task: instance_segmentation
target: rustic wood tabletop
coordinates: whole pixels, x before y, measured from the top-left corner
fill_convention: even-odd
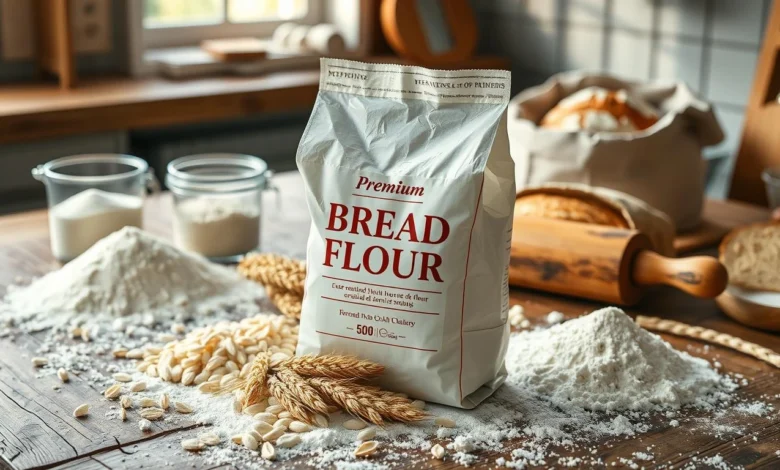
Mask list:
[[[37,334],[20,334],[0,341],[0,468],[18,469],[49,468],[109,469],[122,468],[233,468],[229,464],[214,466],[197,455],[182,455],[179,443],[183,438],[198,435],[200,426],[190,422],[174,426],[167,423],[155,424],[154,432],[143,434],[133,422],[120,424],[103,416],[110,405],[100,397],[101,391],[88,381],[74,376],[68,385],[55,392],[56,377],[38,377],[29,362],[42,340]],[[653,446],[654,467],[666,464],[666,468],[706,468],[702,463],[708,457],[721,456],[727,468],[780,468],[780,414],[776,412],[767,417],[745,416],[740,425],[744,431],[738,436],[715,437],[707,433],[697,433],[691,424],[683,423],[676,428],[661,420],[652,424],[650,431],[634,439],[606,439],[595,444],[596,455],[609,466],[626,464],[621,459]],[[0,217],[0,296],[16,280],[42,274],[58,266],[50,254],[46,210]],[[281,193],[266,195],[262,249],[303,258],[309,221],[300,178],[295,172],[274,177]],[[631,312],[664,317],[710,328],[780,351],[780,336],[742,326],[726,317],[712,301],[693,298],[667,288],[652,290]],[[756,399],[760,397],[780,408],[780,370],[747,356],[719,347],[702,348],[705,343],[663,335],[674,347],[708,359],[717,358],[724,371],[742,374],[750,380],[738,393],[742,396]],[[571,318],[601,307],[598,303],[514,289],[511,294],[513,302],[524,306],[527,317],[537,324],[549,311],[556,310]],[[766,210],[740,204],[709,201],[705,213],[710,224],[729,227],[766,217]],[[170,236],[171,198],[164,195],[149,197],[145,211],[145,229],[164,236]],[[512,448],[511,441],[501,453],[482,452],[477,468],[494,468],[496,458],[507,455]],[[88,420],[75,420],[70,416],[74,407],[92,398],[94,408]],[[458,466],[453,461],[418,460],[416,467],[453,468]],[[560,456],[577,455],[577,451],[559,449]],[[700,252],[714,254],[714,248]]]

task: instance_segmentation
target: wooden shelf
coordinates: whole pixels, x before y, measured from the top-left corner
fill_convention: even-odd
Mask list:
[[[312,105],[316,97],[319,78],[318,71],[272,73],[261,77],[217,77],[176,81],[157,78],[137,80],[124,78],[113,79],[83,80],[78,88],[62,90],[50,84],[31,84],[0,87],[0,144],[86,133],[125,129],[137,129],[242,117],[264,112],[274,112],[304,109]]]
[[[311,107],[316,97],[319,80],[319,70],[278,72],[256,77],[218,77],[178,80],[160,78],[140,79],[121,78],[81,80],[78,88],[63,90],[50,83],[0,86],[0,144],[104,131],[147,128],[243,117],[264,112],[291,111]],[[498,57],[478,57],[457,64],[457,68],[509,68],[508,60]],[[405,63],[396,56],[372,56],[363,60],[378,63]]]

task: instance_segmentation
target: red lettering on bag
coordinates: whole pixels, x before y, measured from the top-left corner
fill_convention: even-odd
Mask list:
[[[440,244],[448,238],[450,230],[449,225],[446,220],[438,216],[426,215],[425,218],[426,219],[423,239],[422,240],[423,243],[434,244]],[[441,234],[438,240],[434,241],[431,238],[433,227],[433,221],[436,220],[440,222],[441,230]]]
[[[443,260],[439,254],[434,253],[422,252],[422,264],[420,280],[423,281],[428,281],[428,271],[437,282],[443,282],[438,270]]]
[[[334,232],[344,232],[362,237],[387,239],[420,246],[441,244],[450,236],[450,227],[446,219],[433,215],[417,215],[413,212],[398,218],[396,211],[381,209],[372,209],[365,207],[331,203],[326,230]],[[439,272],[443,261],[439,254],[405,247],[388,249],[380,245],[366,246],[358,240],[351,241],[325,238],[325,258],[322,265],[357,272],[364,271],[373,275],[381,275],[391,268],[394,276],[400,279],[408,279],[414,277],[421,281],[444,282]],[[405,257],[410,257],[407,272],[402,272],[402,265]],[[372,183],[366,180],[365,186],[370,187]]]
[[[348,207],[346,205],[335,203],[331,203],[331,207],[330,214],[327,227],[325,228],[328,230],[337,231],[341,231],[345,229],[347,225],[347,221],[345,217],[349,211]],[[335,225],[336,219],[343,225],[339,228],[336,228]],[[341,209],[342,211],[339,215],[336,209]]]

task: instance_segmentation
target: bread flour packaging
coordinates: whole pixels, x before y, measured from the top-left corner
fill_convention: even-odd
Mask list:
[[[510,72],[481,70],[441,71],[405,66],[366,64],[342,60],[322,59],[319,95],[298,149],[297,164],[304,178],[308,205],[313,220],[307,250],[307,275],[297,353],[347,353],[384,364],[387,369],[381,385],[420,399],[466,408],[473,408],[505,381],[504,357],[507,343],[508,267],[515,188],[513,163],[509,155],[504,115],[510,92]]]

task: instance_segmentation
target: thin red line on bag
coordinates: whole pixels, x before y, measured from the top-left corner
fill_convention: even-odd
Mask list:
[[[426,312],[410,310],[401,309],[370,304],[339,299],[332,298],[324,296],[321,296],[322,299],[353,304],[366,306],[383,309],[398,311],[402,312],[411,313],[430,315],[439,315],[439,313],[431,312]]]
[[[442,294],[442,292],[416,289],[403,287],[392,286],[377,284],[370,283],[335,277],[324,275],[322,277],[335,280],[353,283],[372,286],[390,288],[395,289],[406,290],[414,292],[427,293],[438,294]]]
[[[462,381],[463,363],[463,329],[465,305],[466,286],[468,275],[468,269],[470,256],[473,231],[478,213],[478,210],[484,185],[484,174],[480,188],[474,213],[475,213],[469,236],[468,249],[466,258],[463,289],[462,300],[461,318],[460,341],[460,358],[459,381],[459,394],[461,403],[463,399]]]
[[[417,204],[422,204],[422,201],[416,201],[400,199],[382,197],[365,195],[354,193],[352,193],[352,196],[369,198],[385,200],[408,203]]]
[[[317,330],[315,330],[317,333],[330,336],[359,341],[390,346],[400,348],[409,349],[427,352],[438,352],[438,350],[426,349],[404,346],[381,342],[368,340],[339,335],[324,332]]]

